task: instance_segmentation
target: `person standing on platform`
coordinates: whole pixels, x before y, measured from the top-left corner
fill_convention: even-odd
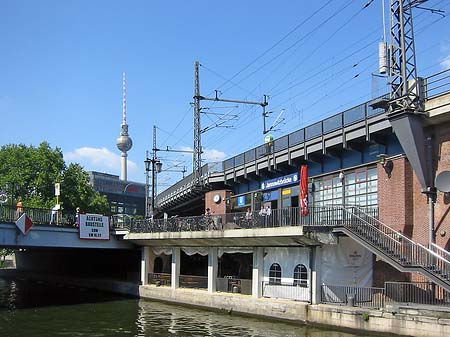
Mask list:
[[[61,205],[57,204],[52,208],[50,218],[50,224],[52,224],[55,217],[56,214],[57,216],[57,212],[60,210],[60,206]],[[57,223],[56,223],[57,225],[59,224]]]
[[[22,215],[23,211],[23,206],[22,201],[19,200],[16,205],[16,211],[15,218],[17,219]]]
[[[262,219],[264,226],[268,226],[267,225],[266,210],[262,204],[261,209],[259,212],[259,216],[263,218]]]
[[[247,222],[247,225],[249,228],[252,222],[252,212],[250,207],[248,207],[246,213],[245,217]]]
[[[76,210],[75,218],[75,222],[74,226],[77,227],[79,227],[80,217],[80,207],[77,207]]]
[[[266,219],[266,224],[269,225],[270,225],[271,221],[271,209],[270,205],[267,205],[266,207],[265,214],[266,212],[265,216],[267,220]]]

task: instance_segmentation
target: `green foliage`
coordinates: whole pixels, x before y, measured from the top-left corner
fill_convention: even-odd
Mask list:
[[[6,257],[7,256],[12,254],[16,251],[15,250],[6,248],[1,248],[0,251],[0,267],[2,267]]]
[[[61,182],[61,193],[60,200],[64,211],[74,212],[77,206],[84,212],[107,214],[108,208],[106,197],[102,196],[89,185],[89,176],[79,164],[71,164],[67,167],[64,161],[62,151],[58,148],[52,149],[47,142],[43,142],[37,147],[11,144],[2,146],[0,150],[0,189],[7,193],[9,197],[8,204],[14,204],[21,199],[25,207],[52,208],[56,201],[54,194],[54,182]]]
[[[362,313],[361,316],[363,320],[367,322],[367,320],[368,322],[370,317],[368,313]]]
[[[59,148],[51,149],[47,142],[42,142],[37,148],[30,146],[28,147],[22,144],[16,145],[6,145],[1,147],[0,152],[0,188],[8,193],[12,203],[21,199],[29,207],[44,207],[51,208],[54,201],[54,183],[58,180],[65,168],[62,152]]]
[[[70,164],[68,168],[64,171],[61,186],[61,190],[65,192],[60,194],[65,210],[75,212],[76,207],[80,207],[83,212],[88,212],[102,214],[107,214],[109,209],[106,197],[101,195],[96,191],[93,188],[89,183],[89,177],[88,175],[79,164]]]

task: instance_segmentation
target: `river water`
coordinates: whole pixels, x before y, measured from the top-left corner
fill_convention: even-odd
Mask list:
[[[120,295],[61,285],[50,285],[42,282],[0,278],[0,337],[49,337],[53,336],[70,337],[99,337],[122,336],[163,337],[169,336],[178,337],[219,337],[223,336],[256,337],[345,337],[368,336],[368,333],[359,335],[306,326],[278,322],[209,311],[120,296]]]

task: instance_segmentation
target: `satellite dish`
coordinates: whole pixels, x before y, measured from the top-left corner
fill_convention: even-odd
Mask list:
[[[450,192],[450,171],[442,171],[442,172],[438,174],[435,180],[435,185],[436,187],[439,191],[447,193]]]

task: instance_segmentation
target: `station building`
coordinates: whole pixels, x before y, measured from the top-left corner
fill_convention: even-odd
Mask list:
[[[408,144],[397,133],[385,112],[370,101],[230,158],[221,163],[207,164],[202,169],[202,187],[195,186],[190,175],[157,196],[158,209],[168,215],[165,219],[128,234],[126,238],[143,247],[143,283],[170,284],[172,288],[185,287],[203,287],[211,291],[237,291],[255,296],[286,298],[317,303],[324,297],[340,297],[334,286],[381,287],[388,281],[415,281],[423,275],[440,286],[450,288],[448,263],[430,266],[430,256],[446,256],[450,242],[450,195],[433,187],[425,191],[422,182],[423,177],[432,182],[441,172],[450,171],[450,97],[448,93],[428,101],[426,117],[420,127],[425,138],[410,132],[411,142],[426,140],[423,144],[425,157],[415,158]],[[302,165],[308,168],[308,214],[302,214],[300,172]],[[205,209],[210,209],[211,219],[204,220]],[[421,172],[416,163],[423,163],[427,170]],[[264,215],[260,210],[270,208],[270,216]]]

